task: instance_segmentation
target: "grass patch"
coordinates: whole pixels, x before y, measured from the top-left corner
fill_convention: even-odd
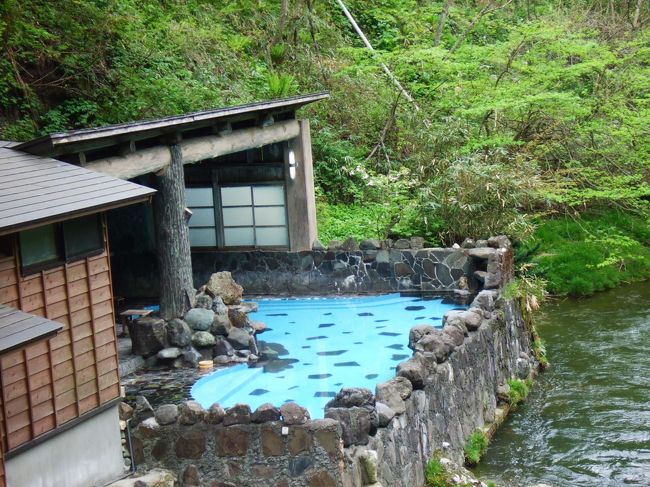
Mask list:
[[[532,384],[532,379],[526,379],[526,381],[518,379],[512,379],[508,381],[509,388],[510,386],[509,394],[511,406],[515,407],[521,403],[525,400],[529,393],[530,387]]]
[[[542,222],[532,236],[519,246],[517,254],[519,261],[534,264],[531,270],[532,274],[545,278],[549,292],[558,295],[585,296],[626,283],[650,278],[650,220],[630,213],[611,210],[603,213],[584,215],[580,218],[563,217]]]
[[[464,448],[466,464],[470,466],[478,464],[481,458],[486,452],[489,444],[489,440],[487,436],[483,431],[477,430],[471,434]]]
[[[425,471],[425,479],[427,487],[447,487],[449,480],[449,476],[441,462],[440,457],[433,457],[428,461]]]

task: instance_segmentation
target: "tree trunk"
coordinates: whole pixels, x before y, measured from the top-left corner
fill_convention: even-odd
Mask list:
[[[171,163],[157,175],[158,191],[154,198],[154,216],[156,228],[158,268],[160,276],[160,316],[166,320],[183,316],[190,306],[190,300],[194,293],[192,275],[191,255],[189,237],[189,229],[184,215],[185,203],[185,187],[181,147],[178,143],[169,146],[171,154]]]
[[[437,29],[436,36],[434,42],[434,46],[440,46],[441,38],[450,7],[454,0],[447,0],[442,10]]]
[[[632,25],[634,29],[638,29],[640,26],[641,7],[642,7],[643,0],[638,0],[637,3],[633,20]]]

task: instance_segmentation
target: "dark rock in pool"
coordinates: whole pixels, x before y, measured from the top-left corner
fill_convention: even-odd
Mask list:
[[[292,390],[297,388],[300,386],[293,386],[288,389],[288,390]],[[290,402],[291,400],[292,399],[288,399],[284,402]]]
[[[342,332],[342,334],[352,334],[352,332],[350,331],[346,331]]]
[[[278,316],[289,316],[285,313],[275,313],[273,314],[266,314],[265,316],[277,317]]]
[[[363,313],[358,313],[358,316],[364,317],[367,316],[374,316],[374,314],[369,312],[361,312]]]
[[[334,397],[336,396],[336,392],[332,391],[319,391],[314,394],[314,397]]]
[[[286,335],[290,335],[292,333],[288,332],[283,333]]]
[[[269,392],[268,390],[259,388],[250,392],[249,395],[254,396],[258,396],[263,395]]]
[[[348,367],[355,366],[359,366],[361,365],[354,361],[349,361],[351,362],[347,362],[335,363],[334,366],[341,367]]]
[[[326,336],[316,336],[314,337],[308,337],[307,340],[314,340],[325,339],[328,337]]]
[[[341,383],[336,383],[333,385],[340,386],[343,384]]]
[[[312,363],[303,363],[303,366],[308,366],[312,365]]]
[[[404,309],[408,311],[417,311],[425,309],[425,306],[406,306]]]
[[[324,316],[328,316],[333,314],[330,312],[326,313],[324,313]]]
[[[278,356],[285,356],[289,354],[289,351],[281,344],[272,342],[268,342],[259,340],[258,343],[258,348],[261,350],[267,348],[274,350]]]
[[[430,317],[429,319],[434,320],[439,320],[442,318],[440,317],[432,316],[434,317]]]
[[[397,336],[401,335],[401,333],[389,332],[382,332],[378,334],[384,336],[389,336],[394,337],[392,336]]]
[[[308,375],[308,378],[311,379],[322,379],[327,378],[332,376],[332,374],[327,373],[325,374],[316,374]]]
[[[263,367],[264,372],[269,373],[275,373],[280,372],[284,370],[293,368],[293,364],[300,362],[296,359],[278,359],[276,360],[272,360],[265,363],[259,363],[252,366],[253,367]]]
[[[359,345],[363,344],[363,342],[354,342],[355,345]]]
[[[378,374],[369,374],[365,376],[365,378],[370,380],[378,377]]]
[[[390,321],[389,320],[385,319],[378,319],[374,321],[377,323],[386,322]]]
[[[326,328],[331,327],[337,325],[334,323],[321,323],[323,324],[319,324],[318,328]]]
[[[386,328],[387,325],[384,325],[380,326],[376,326],[375,329],[381,329]]]
[[[387,348],[397,350],[403,350],[404,345],[402,344],[393,344],[386,347]]]
[[[424,316],[420,316],[413,319],[418,320],[426,319],[426,317]]]
[[[307,345],[306,346],[302,346],[303,349],[308,349],[312,347],[308,345]]]
[[[400,361],[410,357],[406,354],[393,354],[391,358],[391,360],[396,361]]]
[[[348,351],[346,350],[338,350],[334,351],[329,351],[317,352],[317,355],[322,356],[338,356]]]

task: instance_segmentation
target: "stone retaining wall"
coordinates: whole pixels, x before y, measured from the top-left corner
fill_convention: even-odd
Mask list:
[[[466,248],[402,248],[409,245],[408,241],[398,247],[391,246],[385,241],[363,241],[359,247],[352,239],[344,243],[334,243],[327,249],[316,248],[311,251],[295,252],[265,251],[193,252],[194,281],[197,285],[206,282],[213,272],[230,271],[237,282],[242,285],[249,295],[283,294],[292,295],[393,292],[398,291],[435,291],[461,289],[497,288],[501,283],[502,254],[496,251],[501,241],[495,238],[489,240],[466,244]]]
[[[396,378],[376,386],[376,390],[343,388],[325,409],[325,420],[311,420],[300,406],[290,403],[279,409],[265,404],[252,413],[247,405],[237,405],[224,411],[218,404],[206,411],[192,400],[179,406],[165,405],[153,411],[142,398],[134,414],[134,460],[139,469],[168,468],[176,472],[181,486],[322,486],[341,487],[370,485],[389,487],[415,487],[423,485],[425,464],[438,449],[462,464],[464,444],[471,433],[494,422],[499,401],[507,398],[509,378],[527,378],[538,365],[531,351],[530,333],[515,302],[504,299],[498,289],[489,289],[478,294],[467,311],[450,311],[444,317],[442,330],[426,325],[412,327],[408,345],[414,352],[412,357],[398,366]],[[496,249],[464,250],[470,258],[486,261],[483,281],[489,283],[498,276],[500,285],[511,272],[511,251],[506,246]]]

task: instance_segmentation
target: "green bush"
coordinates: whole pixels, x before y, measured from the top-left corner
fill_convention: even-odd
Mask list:
[[[465,458],[466,464],[471,466],[479,463],[481,458],[486,452],[489,444],[489,440],[487,436],[483,431],[477,430],[471,434],[464,448]]]
[[[433,457],[428,461],[425,471],[425,479],[427,487],[446,487],[448,484],[449,476],[441,462],[440,457]]]
[[[531,382],[518,379],[512,379],[508,381],[509,388],[510,386],[509,394],[511,406],[515,407],[524,401],[528,395]]]
[[[540,224],[532,237],[521,244],[518,249],[519,260],[534,264],[530,272],[546,279],[549,292],[560,295],[580,296],[615,287],[623,283],[646,279],[650,277],[650,220],[628,212],[608,211],[603,213],[591,213],[577,218],[563,217],[545,221]]]

